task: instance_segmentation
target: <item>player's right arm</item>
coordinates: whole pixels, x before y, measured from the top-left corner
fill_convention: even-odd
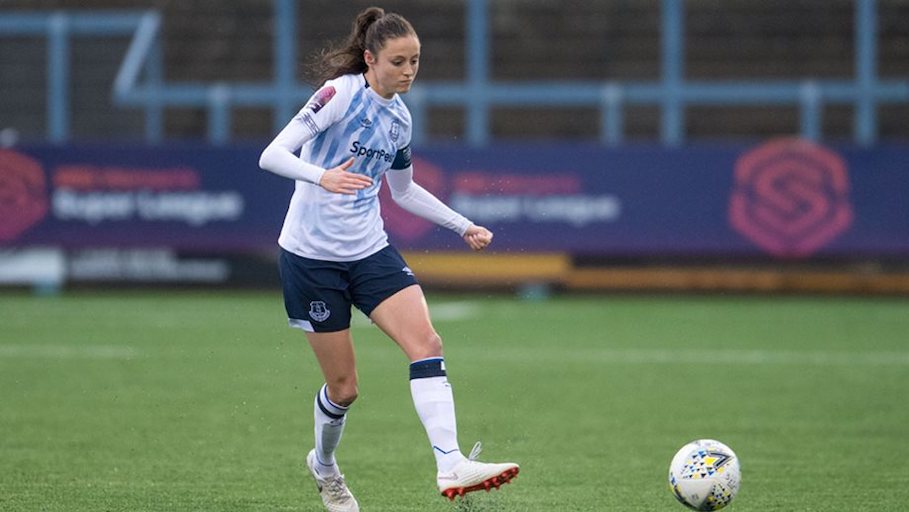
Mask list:
[[[284,177],[319,185],[322,178],[326,172],[324,168],[307,162],[296,156],[302,145],[313,137],[311,133],[299,119],[299,115],[292,119],[288,124],[263,151],[259,160],[259,167]]]
[[[341,112],[340,108],[344,101],[340,99],[330,103],[335,94],[335,87],[330,81],[315,93],[300,111],[263,151],[259,160],[259,167],[284,177],[317,185],[333,193],[352,194],[371,185],[373,180],[369,177],[347,171],[353,162],[353,158],[333,168],[326,169],[297,157],[297,154],[305,143],[317,136],[340,117]]]

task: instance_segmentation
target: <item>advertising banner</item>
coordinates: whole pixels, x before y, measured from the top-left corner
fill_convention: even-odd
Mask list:
[[[495,232],[494,250],[502,252],[558,252],[605,257],[756,257],[790,259],[908,257],[909,248],[909,147],[852,148],[824,146],[798,139],[781,139],[748,146],[689,147],[676,149],[648,146],[611,149],[590,145],[498,145],[478,150],[457,146],[414,150],[415,180],[459,212]],[[258,169],[259,146],[216,148],[199,144],[158,147],[40,146],[0,150],[0,248],[57,247],[66,249],[123,248],[127,249],[156,248],[212,254],[273,251],[294,183]],[[383,213],[391,240],[402,250],[468,250],[456,235],[400,210],[383,189]]]
[[[258,154],[250,148],[235,149],[200,146],[136,147],[81,146],[50,147],[0,150],[0,246],[22,246],[35,245],[71,248],[114,247],[136,248],[159,247],[208,251],[246,251],[274,246],[286,206],[293,188],[293,183],[257,169]]]

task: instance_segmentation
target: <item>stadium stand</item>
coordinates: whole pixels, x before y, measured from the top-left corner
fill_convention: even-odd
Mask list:
[[[654,0],[592,1],[500,0],[489,3],[491,80],[657,80],[660,74],[660,2]],[[763,80],[767,79],[848,78],[854,75],[853,4],[851,0],[824,2],[780,0],[689,0],[685,5],[685,76],[689,79]],[[267,0],[216,1],[66,0],[6,0],[3,10],[56,11],[155,9],[163,15],[164,75],[170,80],[242,82],[267,79],[273,75],[272,2]],[[75,139],[142,138],[142,111],[111,106],[111,84],[129,43],[126,38],[80,38],[72,42],[72,129]],[[46,41],[33,38],[6,38],[0,49],[0,66],[17,71],[0,75],[0,128],[15,128],[25,140],[42,137],[44,125],[45,85]],[[405,13],[419,30],[426,45],[421,80],[462,80],[465,76],[465,1],[435,0],[428,9],[426,1],[400,0],[381,3],[387,9]],[[689,139],[761,138],[798,131],[798,108],[789,106],[693,107],[686,108],[685,123]],[[596,109],[580,107],[499,107],[491,113],[491,132],[496,139],[564,139],[597,140],[600,113]],[[301,59],[337,35],[355,12],[375,1],[301,1],[297,9],[299,39],[297,52]],[[909,75],[909,4],[896,0],[882,0],[878,3],[879,71],[882,78]],[[167,139],[198,139],[205,136],[206,116],[203,108],[169,107],[164,115]],[[274,131],[269,108],[235,108],[231,119],[234,138],[261,140]],[[629,106],[624,114],[626,140],[657,140],[660,111],[657,106]],[[461,107],[435,106],[430,109],[428,133],[435,140],[461,137],[466,117]],[[879,110],[879,132],[882,139],[909,138],[909,106],[901,104]],[[825,106],[823,114],[823,134],[829,139],[848,138],[852,130],[852,106]]]

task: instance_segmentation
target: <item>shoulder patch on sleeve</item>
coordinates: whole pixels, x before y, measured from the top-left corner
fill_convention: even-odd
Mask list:
[[[304,110],[309,110],[314,114],[318,112],[335,96],[336,92],[335,86],[327,85],[318,90],[310,99],[304,108]]]
[[[308,101],[295,117],[298,121],[304,124],[314,137],[322,130],[319,125],[314,118],[318,112],[324,108],[337,92],[333,85],[325,85],[312,95]]]

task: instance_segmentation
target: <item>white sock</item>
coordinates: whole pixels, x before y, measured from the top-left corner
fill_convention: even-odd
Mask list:
[[[327,396],[327,384],[323,386],[317,394],[314,403],[314,418],[316,465],[317,472],[322,476],[331,476],[339,473],[334,454],[341,439],[346,419],[348,408],[335,404]]]
[[[438,472],[449,473],[464,457],[458,446],[456,421],[452,389],[447,380],[443,358],[438,357],[416,361],[410,364],[410,386],[414,405],[428,436],[436,459]]]

